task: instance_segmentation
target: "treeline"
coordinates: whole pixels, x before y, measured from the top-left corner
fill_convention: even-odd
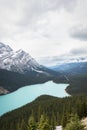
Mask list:
[[[22,74],[15,72],[8,71],[6,70],[0,69],[0,86],[1,86],[6,89],[10,92],[12,92],[22,87],[23,86],[31,85],[34,84],[43,83],[52,79],[54,77],[50,76],[47,76],[43,74],[38,74],[38,75],[37,77],[37,73],[33,72],[30,72],[26,74]]]
[[[76,95],[87,94],[87,74],[83,73],[85,74],[82,73],[78,74],[74,73],[77,71],[73,71],[72,73],[61,73],[67,77],[68,81],[60,82],[62,83],[66,83],[70,85],[66,88],[67,93],[69,93],[71,95]],[[56,77],[54,81],[54,82],[59,83],[58,79]]]
[[[19,129],[18,129],[18,125],[20,128],[21,124],[28,124],[28,121],[31,116],[32,115],[33,115],[35,122],[39,122],[41,117],[41,115],[46,115],[47,119],[48,120],[51,127],[53,127],[57,125],[63,125],[61,126],[66,127],[66,125],[68,122],[70,118],[70,115],[74,115],[76,114],[79,118],[80,119],[87,116],[87,95],[83,96],[76,96],[70,97],[60,98],[44,95],[39,97],[34,101],[33,102],[28,104],[23,107],[6,114],[1,117],[0,118],[0,130],[21,130],[23,128]],[[26,130],[28,129],[24,129],[23,130]]]
[[[59,73],[44,67],[41,68],[38,68],[38,70],[41,69],[39,70],[44,72],[42,73],[40,73],[35,71],[29,70],[27,73],[25,70],[25,73],[21,73],[9,71],[8,70],[0,69],[0,86],[2,86],[2,87],[10,92],[12,92],[22,87],[29,85],[44,83],[50,80],[54,80],[55,78],[55,76],[58,81],[58,83],[62,81],[63,80],[65,80],[65,77],[61,74]]]
[[[79,75],[75,74],[77,75],[67,75],[67,77],[68,77],[70,81],[70,85],[68,86],[66,90],[70,95],[83,94],[87,94],[87,74],[77,74]]]

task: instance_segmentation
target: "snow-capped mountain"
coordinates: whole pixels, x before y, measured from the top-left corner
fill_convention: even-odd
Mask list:
[[[4,44],[0,42],[0,54],[3,54],[4,52],[7,53],[13,51],[9,46]]]
[[[4,61],[4,58],[9,57],[9,55],[13,54],[13,50],[7,45],[4,44],[0,42],[0,63],[3,59]]]
[[[58,77],[58,81],[63,80],[63,81],[67,79],[60,73],[53,70],[47,68],[37,63],[35,59],[31,57],[28,53],[22,50],[14,51],[9,46],[2,43],[0,43],[0,94],[6,94],[14,91],[20,88],[20,87],[33,84],[42,83],[46,82],[50,80],[54,80],[56,76],[57,79]]]
[[[34,58],[32,58],[29,54],[22,50],[17,50],[19,51],[14,52],[9,46],[2,43],[0,43],[0,69],[3,69],[16,72],[23,73],[27,72],[28,71],[32,71],[30,70],[38,72],[42,72],[41,70],[42,66],[37,63]]]

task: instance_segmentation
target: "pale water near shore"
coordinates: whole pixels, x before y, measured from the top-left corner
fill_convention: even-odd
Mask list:
[[[58,97],[61,97],[70,96],[66,93],[65,88],[69,85],[67,84],[57,84],[51,81],[47,82],[42,84],[32,85],[24,87],[21,88],[14,92],[13,93],[1,96],[0,97],[0,115],[1,115],[9,111],[13,110],[26,104],[29,103],[39,96],[42,95],[50,95]]]

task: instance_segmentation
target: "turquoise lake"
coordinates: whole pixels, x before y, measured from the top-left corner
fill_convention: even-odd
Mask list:
[[[24,87],[23,87],[14,92],[13,93],[1,96],[0,97],[0,115],[2,115],[7,112],[13,110],[22,106],[26,104],[32,102],[30,101],[36,100],[34,99],[41,95],[50,95],[58,97],[61,97],[70,96],[66,93],[65,88],[69,85],[67,84],[57,84],[51,81],[47,82],[42,84],[32,85]]]

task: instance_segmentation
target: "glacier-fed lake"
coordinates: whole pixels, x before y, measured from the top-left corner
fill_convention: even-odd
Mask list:
[[[69,85],[67,84],[57,84],[51,81],[41,84],[33,85],[31,85],[24,87],[23,87],[12,93],[6,95],[0,96],[0,115],[3,115],[5,113],[20,107],[26,104],[31,102],[37,98],[38,96],[45,95],[49,95],[59,97],[61,97],[70,96],[66,93],[65,88]]]

